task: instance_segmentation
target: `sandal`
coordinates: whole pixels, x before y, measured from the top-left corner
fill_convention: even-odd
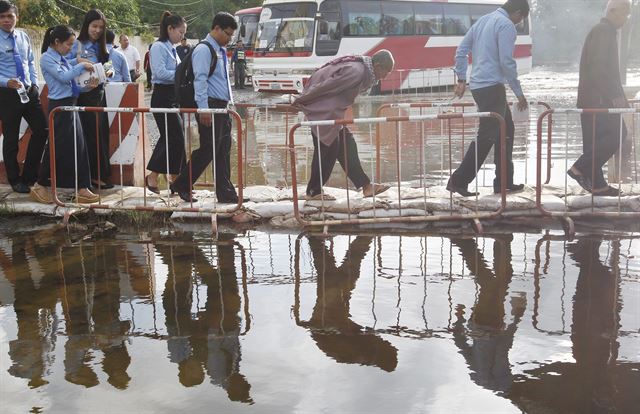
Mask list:
[[[368,194],[362,193],[364,198],[373,197],[373,195],[377,195],[386,191],[391,187],[388,185],[380,184],[376,184],[372,183],[371,185],[373,189],[373,190],[372,194]]]
[[[156,186],[151,186],[148,181],[149,175],[145,176],[145,185],[148,190],[153,193],[158,194],[160,193],[159,188]]]
[[[590,192],[591,192],[593,187],[590,178],[587,177],[581,174],[579,175],[575,173],[574,173],[571,169],[567,171],[567,174],[579,184],[585,191]]]
[[[326,193],[322,194],[323,193],[317,193],[319,194],[311,195],[307,195],[305,196],[305,200],[310,201],[320,200],[320,201],[324,200],[325,201],[335,201],[336,199],[335,197],[331,195]]]

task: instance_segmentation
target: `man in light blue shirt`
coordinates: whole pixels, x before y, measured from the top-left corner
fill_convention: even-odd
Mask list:
[[[127,61],[125,56],[118,50],[114,48],[115,35],[113,31],[107,30],[106,38],[107,48],[109,55],[109,60],[111,63],[113,71],[113,75],[108,80],[111,82],[131,82],[131,78]]]
[[[47,122],[40,103],[34,56],[29,37],[25,32],[15,29],[18,19],[18,9],[14,4],[4,0],[0,0],[0,109],[0,121],[2,121],[3,143],[3,155],[5,168],[8,180],[14,191],[20,193],[30,193],[30,187],[37,179],[40,162],[48,134]],[[22,174],[20,172],[18,157],[20,124],[23,117],[31,127],[31,134]],[[21,87],[25,89],[29,99],[27,103],[22,103],[18,91]]]
[[[212,135],[212,119],[211,114],[198,114],[198,126],[200,138],[200,147],[192,153],[190,161],[184,166],[179,175],[171,187],[184,201],[195,202],[191,192],[193,185],[211,162],[214,161],[216,172],[216,194],[218,202],[225,203],[238,203],[238,197],[235,189],[231,181],[230,154],[232,140],[231,133],[231,117],[227,114],[214,114],[215,131]],[[227,108],[229,104],[233,105],[233,100],[228,72],[227,52],[225,47],[232,38],[238,26],[232,14],[220,12],[214,17],[211,30],[203,42],[196,46],[192,54],[192,64],[194,76],[194,97],[198,108]],[[213,59],[211,49],[217,54],[216,66],[210,77],[209,75]],[[216,158],[213,160],[214,135],[215,135],[215,150]],[[191,168],[191,183],[189,172]]]
[[[455,96],[461,98],[464,94],[466,87],[469,55],[473,61],[469,83],[472,94],[480,112],[494,112],[502,115],[507,124],[507,142],[506,146],[507,170],[507,191],[518,191],[524,188],[523,184],[517,185],[513,183],[513,169],[512,156],[514,129],[511,113],[507,105],[505,84],[508,84],[518,99],[518,110],[524,110],[529,106],[518,80],[517,65],[513,56],[517,35],[516,25],[528,17],[529,7],[527,0],[508,0],[503,6],[494,12],[481,17],[468,31],[457,50],[455,70],[458,80],[455,90]],[[480,118],[477,140],[477,159],[476,155],[476,142],[472,142],[460,166],[452,175],[447,185],[449,191],[458,193],[464,197],[477,195],[467,190],[468,184],[472,182],[494,143],[494,160],[496,167],[496,175],[493,185],[495,194],[500,192],[501,174],[501,164],[500,127],[498,121],[492,118]]]

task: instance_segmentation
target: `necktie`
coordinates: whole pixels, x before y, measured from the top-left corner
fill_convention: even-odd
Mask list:
[[[71,81],[72,95],[75,98],[79,96],[80,92],[79,88],[74,79],[74,80]],[[61,56],[61,60],[63,67],[69,70],[70,70],[70,66],[65,58]]]
[[[229,97],[229,101],[231,105],[234,105],[232,92],[230,82],[228,75],[227,56],[226,51],[223,47],[219,47],[222,55],[224,67],[224,74],[228,88]]]
[[[172,47],[171,49],[173,58],[174,58],[174,62],[175,60],[177,64],[177,56],[176,49]]]
[[[26,85],[25,73],[24,68],[22,63],[22,59],[18,51],[15,32],[11,34],[13,50],[13,57],[15,62],[16,68],[16,73],[18,77],[25,87],[25,88],[30,85]]]

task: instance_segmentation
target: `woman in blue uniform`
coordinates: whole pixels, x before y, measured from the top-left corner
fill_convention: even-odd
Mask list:
[[[160,24],[160,35],[157,41],[151,46],[150,55],[153,90],[151,101],[151,108],[170,108],[175,106],[175,94],[174,81],[176,68],[180,61],[174,46],[182,40],[187,29],[187,24],[181,16],[173,14],[167,11],[163,13]],[[145,177],[146,188],[155,193],[159,193],[158,182],[159,174],[169,173],[168,179],[172,181],[180,172],[185,159],[183,120],[178,114],[167,114],[165,124],[165,114],[155,113],[154,115],[160,135],[146,168],[152,173]]]
[[[113,184],[108,184],[105,180],[111,175],[109,155],[109,124],[107,114],[102,113],[82,112],[80,117],[85,135],[86,145],[88,152],[91,171],[92,184],[99,190],[113,188]],[[94,63],[105,64],[109,59],[106,42],[106,17],[99,9],[91,9],[86,14],[78,37],[72,48],[69,58],[82,58]],[[106,106],[103,84],[93,88],[83,87],[77,102],[78,106],[97,107],[102,107]],[[99,146],[96,139],[96,120],[98,120],[99,132]]]
[[[75,35],[72,29],[67,26],[60,25],[48,29],[45,34],[40,62],[42,73],[48,86],[48,107],[49,113],[59,106],[72,106],[76,105],[79,90],[73,79],[85,71],[93,71],[93,65],[86,61],[78,63],[76,59],[67,60],[65,56],[69,53],[75,40]],[[88,157],[80,120],[77,112],[71,112],[64,111],[56,114],[54,120],[56,167],[56,187],[67,188],[78,188],[76,203],[96,203],[99,197],[90,190],[91,182]],[[47,145],[37,181],[31,191],[32,197],[37,201],[45,203],[51,203],[51,195],[45,188],[48,184],[50,172],[49,153],[49,145]],[[75,167],[74,146],[76,151],[77,163],[77,172]]]

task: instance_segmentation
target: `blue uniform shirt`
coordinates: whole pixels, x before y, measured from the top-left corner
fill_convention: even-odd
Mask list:
[[[18,78],[13,52],[13,41],[11,38],[12,34],[16,36],[15,40],[19,55],[22,61],[22,65],[24,70],[25,78],[24,86],[27,88],[33,84],[37,84],[37,74],[33,52],[28,34],[20,30],[16,29],[11,33],[0,30],[0,87],[7,87],[8,80]]]
[[[116,49],[114,49],[112,45],[106,45],[109,53],[109,59],[112,65],[114,73],[112,77],[108,79],[111,82],[131,82],[131,78],[126,58],[121,52]]]
[[[208,77],[211,63],[211,56],[209,48],[205,45],[198,45],[194,50],[192,56],[192,62],[194,74],[194,80],[195,100],[199,108],[209,108],[208,103],[208,97],[226,101],[231,101],[231,94],[229,86],[228,79],[225,75],[226,69],[224,63],[223,54],[226,54],[226,49],[220,46],[209,34],[205,40],[210,43],[217,52],[217,65],[211,77]]]
[[[161,41],[155,41],[150,50],[150,56],[152,79],[152,84],[173,85],[175,81],[175,73],[177,65],[181,62],[174,47],[169,41],[159,42]]]
[[[69,60],[73,59],[82,58],[86,59],[95,64],[100,62],[100,45],[98,42],[86,41],[82,41],[76,40],[73,45],[72,49],[66,57]],[[80,92],[87,92],[92,89],[82,87]]]
[[[77,60],[73,59],[68,60],[64,58],[56,51],[50,47],[41,57],[40,64],[43,76],[48,86],[48,99],[60,99],[72,97],[73,93],[72,86],[73,79],[86,70],[82,64],[76,64]]]
[[[501,8],[494,12],[481,17],[469,30],[464,37],[456,52],[456,64],[455,71],[459,79],[465,80],[467,76],[468,57],[470,53],[473,59],[470,80],[470,86],[471,90],[507,83],[517,97],[524,96],[518,78],[517,65],[513,56],[517,34],[516,28],[505,10]]]

